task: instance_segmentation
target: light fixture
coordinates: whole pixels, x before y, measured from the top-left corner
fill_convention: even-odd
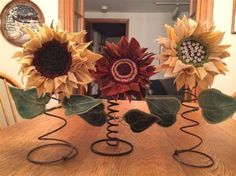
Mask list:
[[[101,8],[101,12],[106,13],[108,9],[109,8],[105,5],[102,5]]]

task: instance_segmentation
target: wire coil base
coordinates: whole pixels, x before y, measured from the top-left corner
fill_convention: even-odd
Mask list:
[[[198,139],[198,143],[192,147],[186,149],[182,149],[176,150],[175,151],[172,155],[173,158],[178,162],[187,166],[193,167],[196,168],[208,168],[213,166],[214,165],[214,161],[212,157],[211,156],[207,154],[197,150],[197,148],[201,146],[203,142],[203,139],[198,135],[188,131],[185,129],[191,128],[197,126],[198,126],[201,124],[197,121],[192,119],[187,116],[188,115],[191,113],[199,111],[199,107],[193,106],[186,103],[189,103],[198,100],[196,94],[197,93],[192,93],[190,89],[185,89],[184,93],[185,93],[189,96],[191,96],[192,97],[188,99],[181,102],[182,106],[183,106],[190,109],[181,113],[181,117],[186,120],[192,123],[191,125],[186,125],[180,128],[181,131]],[[192,153],[198,155],[202,157],[204,157],[208,160],[207,163],[201,164],[195,164],[187,162],[180,158],[181,154],[189,154],[187,153]]]
[[[129,154],[133,151],[133,145],[129,142],[125,140],[113,136],[114,134],[118,134],[120,132],[119,131],[114,129],[114,127],[118,127],[120,125],[117,123],[117,119],[119,119],[114,115],[120,111],[118,110],[113,109],[114,106],[118,106],[120,104],[116,102],[111,101],[113,100],[108,100],[108,104],[109,103],[107,110],[108,108],[107,118],[108,116],[107,125],[107,132],[106,137],[108,138],[98,140],[92,143],[90,147],[91,151],[96,154],[104,156],[123,156]],[[102,146],[106,148],[101,149],[97,146],[99,146],[99,145],[106,144]]]
[[[67,125],[67,120],[59,116],[48,113],[50,111],[61,108],[61,106],[59,106],[46,110],[47,111],[43,114],[49,115],[48,116],[56,118],[61,120],[64,122],[61,126],[54,130],[43,135],[39,137],[38,136],[38,140],[47,141],[54,141],[56,142],[52,143],[41,145],[32,149],[27,155],[27,160],[32,163],[35,164],[45,165],[48,164],[54,164],[72,159],[76,156],[77,156],[78,152],[77,148],[70,143],[64,140],[59,139],[55,138],[52,138],[46,137],[52,134],[57,132],[63,128]],[[70,150],[64,154],[60,154],[60,156],[56,159],[46,159],[40,160],[33,157],[33,155],[47,148],[53,148],[56,147],[62,147],[67,150]]]

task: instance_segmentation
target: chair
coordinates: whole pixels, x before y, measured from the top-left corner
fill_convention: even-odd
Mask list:
[[[151,92],[149,92],[153,95],[169,95],[173,96],[177,98],[181,101],[184,100],[184,93],[183,89],[182,89],[178,91],[177,92],[176,85],[173,83],[175,78],[169,78],[167,79],[161,79],[155,80],[151,80],[152,83],[150,87]]]
[[[17,116],[19,115],[16,112],[14,104],[9,91],[8,86],[9,85],[16,87],[21,88],[21,85],[16,81],[12,78],[4,73],[0,72],[0,129],[3,129],[3,127],[7,127],[19,121],[18,120]]]

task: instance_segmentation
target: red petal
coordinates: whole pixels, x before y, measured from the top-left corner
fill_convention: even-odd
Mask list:
[[[136,58],[140,57],[141,53],[142,55],[142,50],[140,49],[140,45],[136,39],[134,38],[132,38],[129,45],[129,49],[131,57],[132,58],[136,59]]]
[[[118,44],[118,50],[122,57],[124,58],[128,58],[128,55],[129,45],[128,41],[126,37],[122,36],[122,37]]]
[[[144,58],[143,59],[141,62],[141,65],[145,65],[145,66],[149,65],[153,62],[154,58],[155,57],[150,57],[153,56],[153,55],[154,54],[150,53]]]
[[[104,47],[104,51],[110,56],[113,58],[119,58],[120,56],[119,52],[118,54],[118,49],[117,45],[113,44],[115,43],[106,42],[106,46]]]
[[[135,91],[140,92],[140,87],[138,83],[130,83],[129,85],[130,89],[134,90]]]

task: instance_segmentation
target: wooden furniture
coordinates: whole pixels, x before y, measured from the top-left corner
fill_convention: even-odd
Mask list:
[[[1,118],[5,118],[3,119],[6,123],[7,128],[9,126],[13,123],[15,123],[18,121],[17,118],[17,114],[8,88],[9,85],[20,88],[21,86],[19,83],[9,76],[4,73],[0,72],[0,84],[2,84],[1,88],[0,97],[0,106],[2,110],[3,116],[0,117]],[[8,111],[7,109],[9,109],[12,115],[12,119]],[[1,125],[1,120],[0,122],[0,129],[3,128],[3,125]],[[9,105],[9,108],[8,107]]]
[[[41,144],[37,139],[38,136],[51,130],[59,126],[62,122],[43,115],[31,120],[24,120],[0,132],[0,175],[19,175],[62,176],[66,175],[75,176],[213,176],[217,175],[232,176],[236,176],[236,152],[235,148],[236,144],[236,121],[231,119],[217,125],[211,125],[206,123],[201,116],[199,111],[192,115],[201,122],[200,127],[193,128],[193,131],[199,134],[203,137],[204,143],[201,150],[211,155],[214,159],[216,163],[212,168],[204,169],[198,169],[184,166],[173,160],[171,155],[176,148],[181,148],[190,146],[195,140],[179,131],[179,127],[187,123],[179,116],[176,124],[169,128],[162,128],[155,124],[143,133],[136,134],[132,133],[127,125],[122,121],[119,127],[119,137],[126,139],[134,145],[134,152],[129,155],[121,157],[105,157],[94,154],[90,150],[90,144],[97,139],[105,137],[106,126],[99,128],[90,126],[84,121],[77,116],[67,117],[68,122],[68,126],[53,136],[68,140],[74,144],[79,150],[79,155],[72,160],[60,164],[42,166],[29,163],[26,159],[27,152],[34,147]],[[120,101],[120,115],[132,108],[136,108],[148,111],[146,103],[142,101],[134,101],[130,103],[126,101]],[[56,151],[46,151],[44,155],[42,152],[39,156],[46,157],[46,153],[56,154]],[[199,160],[196,155],[188,156],[189,160]],[[53,113],[62,115],[65,113],[61,110],[58,110]]]

